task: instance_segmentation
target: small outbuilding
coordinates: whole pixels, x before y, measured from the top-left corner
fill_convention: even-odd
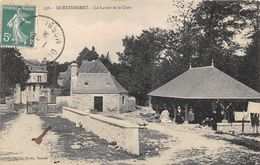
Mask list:
[[[128,91],[120,84],[99,59],[91,61],[84,60],[79,68],[77,63],[72,63],[69,67],[66,72],[62,72],[59,77],[59,84],[63,86],[63,82],[70,81],[70,106],[77,109],[88,110],[94,109],[97,111],[105,111],[122,112],[131,111],[135,110],[135,99],[128,97]]]

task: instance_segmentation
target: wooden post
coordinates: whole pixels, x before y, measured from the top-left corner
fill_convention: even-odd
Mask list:
[[[244,116],[242,119],[242,133],[244,133]]]
[[[149,108],[152,108],[152,96],[148,96],[149,104]]]
[[[175,106],[173,107],[174,111],[174,122],[176,119],[177,107]]]
[[[184,123],[186,123],[187,125],[188,121],[188,103],[185,103],[184,109],[185,107],[185,112]]]

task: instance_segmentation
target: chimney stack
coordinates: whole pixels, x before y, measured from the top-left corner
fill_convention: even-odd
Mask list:
[[[78,66],[76,62],[72,62],[74,63],[71,63],[70,67],[71,71],[71,83],[70,92],[70,96],[73,92],[73,90],[75,86],[77,79],[77,74]]]

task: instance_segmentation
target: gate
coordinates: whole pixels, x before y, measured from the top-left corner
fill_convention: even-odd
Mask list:
[[[48,101],[47,97],[43,96],[42,95],[39,99],[39,111],[37,112],[42,113],[47,113],[48,111]]]
[[[39,109],[39,102],[33,101],[35,102],[27,102],[27,114],[34,114],[38,113]]]
[[[27,114],[46,113],[48,112],[48,102],[47,97],[43,96],[42,95],[39,99],[39,101],[27,102]]]

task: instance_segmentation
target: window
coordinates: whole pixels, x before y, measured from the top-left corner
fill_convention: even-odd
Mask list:
[[[125,105],[125,96],[122,96],[122,105]]]
[[[39,66],[38,66],[37,70],[43,70],[43,68]]]
[[[37,82],[42,82],[42,76],[37,76]]]
[[[106,86],[110,86],[110,82],[108,82],[107,81]]]
[[[88,86],[89,85],[88,82],[85,82],[85,86]]]

